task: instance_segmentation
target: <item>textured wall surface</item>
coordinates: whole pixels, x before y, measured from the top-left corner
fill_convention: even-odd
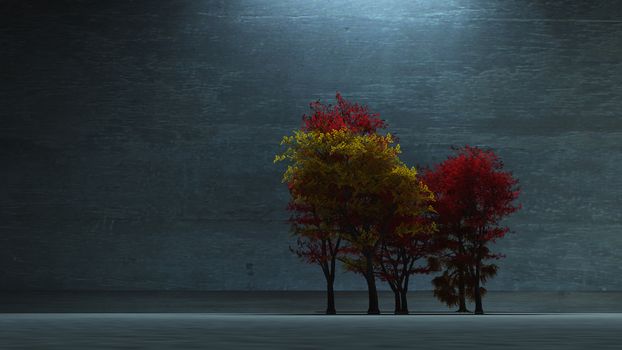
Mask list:
[[[523,210],[506,221],[515,232],[496,245],[507,257],[489,288],[499,290],[622,290],[622,4],[618,1],[429,0],[289,1],[282,0],[194,1],[36,1],[0,0],[0,289],[321,289],[323,278],[318,268],[303,265],[288,250],[287,191],[280,181],[282,167],[271,164],[281,136],[296,128],[310,100],[332,101],[336,90],[380,113],[399,136],[407,163],[425,165],[445,159],[451,145],[469,144],[495,148],[521,182]],[[364,289],[362,277],[343,274],[336,281],[338,289]],[[429,277],[416,280],[414,289],[429,289]]]

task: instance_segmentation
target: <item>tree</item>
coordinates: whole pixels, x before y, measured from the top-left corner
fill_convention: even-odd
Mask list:
[[[401,165],[394,168],[392,173],[383,183],[383,189],[379,193],[379,201],[383,209],[378,219],[374,230],[378,232],[373,262],[374,272],[380,279],[388,283],[395,296],[395,314],[408,314],[407,297],[410,276],[415,273],[426,273],[431,270],[431,266],[422,266],[418,263],[430,253],[429,237],[434,230],[434,226],[427,216],[433,210],[430,204],[433,200],[433,196],[425,184],[418,179],[416,169]],[[350,270],[364,275],[369,265],[365,251],[356,245],[352,245],[346,249],[349,254],[342,259]]]
[[[292,198],[289,208],[292,212],[292,230],[298,237],[296,253],[307,262],[321,265],[327,282],[327,313],[334,313],[334,296],[333,287],[335,272],[335,260],[343,249],[341,245],[344,238],[351,244],[360,244],[370,237],[371,233],[365,225],[371,226],[373,211],[367,205],[377,184],[398,162],[399,146],[390,146],[394,142],[391,135],[381,136],[376,133],[376,129],[385,127],[385,123],[367,110],[365,106],[349,103],[337,93],[337,105],[323,105],[318,101],[310,104],[312,115],[303,115],[303,126],[291,136],[284,137],[281,143],[287,147],[286,151],[276,156],[275,162],[286,161],[290,162],[282,181],[287,182]],[[366,274],[369,292],[370,306],[368,312],[379,313],[378,304],[372,265],[370,263],[371,273]]]
[[[389,178],[394,175],[395,168],[402,165],[397,156],[400,152],[399,145],[395,145],[392,135],[364,134],[356,134],[345,128],[328,132],[311,131],[307,132],[296,131],[293,136],[285,137],[282,142],[289,147],[282,155],[277,156],[277,161],[287,160],[291,163],[284,174],[284,181],[288,183],[292,197],[314,208],[320,222],[334,234],[348,242],[349,247],[361,253],[363,257],[364,266],[362,273],[367,282],[369,299],[368,313],[379,313],[378,300],[374,270],[374,258],[379,247],[383,232],[381,228],[382,219],[386,217],[386,207],[380,199]]]
[[[320,219],[320,215],[315,207],[305,203],[299,198],[293,198],[287,207],[292,213],[290,220],[292,227],[292,231],[297,237],[297,248],[289,248],[300,258],[310,264],[316,264],[320,266],[326,280],[327,303],[326,314],[336,314],[334,290],[334,284],[336,268],[336,261],[342,249],[341,239],[341,235],[331,227],[327,227],[325,222]]]
[[[510,229],[500,224],[501,219],[519,209],[521,205],[515,206],[513,203],[519,196],[518,181],[510,172],[503,171],[503,163],[492,150],[485,150],[468,146],[456,150],[457,154],[448,158],[432,170],[425,172],[425,181],[435,194],[437,199],[435,207],[438,213],[439,237],[446,249],[442,259],[446,270],[442,275],[434,280],[435,294],[449,305],[460,304],[460,311],[466,311],[465,298],[472,297],[475,302],[475,314],[483,314],[482,297],[485,290],[482,286],[488,279],[496,274],[497,266],[488,261],[499,258],[503,255],[492,253],[488,245],[505,235]]]
[[[436,269],[435,265],[429,260],[423,260],[428,258],[430,254],[430,233],[422,233],[415,235],[404,235],[396,236],[386,240],[382,245],[379,254],[379,260],[377,273],[381,280],[386,281],[389,285],[394,294],[394,314],[409,314],[407,295],[410,287],[410,277],[414,274],[428,274]]]
[[[434,295],[449,306],[458,306],[458,312],[468,312],[466,305],[467,298],[472,301],[473,295],[472,291],[473,285],[473,281],[469,277],[467,269],[468,263],[468,257],[465,251],[465,241],[464,230],[459,226],[460,217],[451,212],[451,203],[439,200],[435,207],[439,214],[436,218],[439,230],[438,234],[434,238],[435,246],[442,248],[438,251],[440,260],[445,268],[443,274],[434,278],[432,282],[434,286]],[[434,179],[428,178],[433,187],[439,186],[433,181]],[[436,196],[442,196],[438,191]]]
[[[448,253],[444,258],[445,271],[439,276],[435,277],[432,281],[434,288],[434,295],[441,301],[445,303],[449,306],[459,306],[457,312],[469,312],[466,306],[466,300],[474,301],[474,297],[475,279],[469,274],[464,261]],[[482,264],[481,271],[481,275],[482,282],[495,276],[498,268],[496,264]],[[482,298],[486,293],[486,289],[480,286],[480,291]]]
[[[433,223],[423,217],[433,210],[430,204],[433,200],[433,195],[419,179],[415,168],[409,168],[403,164],[399,164],[385,177],[374,201],[376,209],[373,220],[367,227],[365,233],[356,239],[349,238],[351,244],[342,250],[345,254],[339,259],[344,262],[347,269],[360,274],[370,281],[373,274],[389,284],[395,296],[395,314],[408,314],[407,294],[410,276],[415,273],[429,273],[430,267],[415,265],[418,260],[429,255],[429,236],[434,230]],[[369,271],[370,267],[374,270]]]

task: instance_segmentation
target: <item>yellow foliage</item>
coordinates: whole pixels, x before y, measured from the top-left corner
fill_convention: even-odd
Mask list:
[[[323,222],[340,223],[340,233],[354,246],[374,246],[385,233],[386,222],[396,215],[421,215],[430,211],[430,203],[433,199],[433,193],[418,179],[416,169],[407,167],[398,157],[401,152],[400,148],[391,134],[358,134],[345,129],[324,133],[317,131],[295,131],[293,135],[284,137],[280,143],[287,148],[275,157],[274,162],[287,162],[288,166],[283,176],[283,181],[289,184],[292,196],[297,200],[312,206]],[[417,227],[411,223],[398,226],[396,234],[413,234],[431,227]]]

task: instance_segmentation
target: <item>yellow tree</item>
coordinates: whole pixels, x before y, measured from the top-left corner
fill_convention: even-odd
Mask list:
[[[293,136],[284,137],[281,144],[287,147],[283,153],[276,156],[275,162],[285,161],[289,163],[282,181],[287,182],[294,202],[312,209],[315,219],[314,224],[321,223],[322,227],[310,232],[320,232],[322,237],[330,237],[332,242],[347,241],[350,249],[356,251],[360,256],[356,270],[362,274],[367,282],[369,301],[368,314],[379,314],[378,298],[374,270],[375,259],[389,222],[388,217],[402,210],[392,203],[388,208],[386,199],[387,193],[404,170],[404,165],[399,159],[400,147],[396,144],[391,134],[381,135],[374,133],[358,133],[346,128],[325,131],[296,131]],[[332,271],[324,272],[330,289],[334,278],[334,261],[338,254],[333,254],[332,258]]]

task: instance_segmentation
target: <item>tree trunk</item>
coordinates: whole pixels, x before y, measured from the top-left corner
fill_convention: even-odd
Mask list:
[[[394,314],[400,314],[402,308],[401,304],[401,300],[399,291],[396,289],[394,289],[393,292],[394,292],[395,304]]]
[[[326,314],[328,315],[332,315],[336,314],[335,302],[334,289],[334,275],[327,279],[327,305]]]
[[[464,272],[461,268],[459,271],[458,279],[459,297],[459,308],[456,312],[468,312],[468,310],[466,306],[466,293],[465,280],[465,276]]]
[[[402,290],[400,294],[401,300],[401,307],[400,314],[409,314],[407,296],[407,292],[406,290]]]
[[[475,305],[475,309],[474,313],[477,314],[484,314],[482,304],[482,300],[480,288],[480,266],[479,262],[478,262],[475,269],[475,284],[474,291]]]
[[[367,283],[368,289],[368,295],[369,301],[367,314],[380,314],[378,299],[378,295],[375,281],[375,277],[373,269],[373,256],[369,252],[366,256],[366,269],[365,278]]]
[[[368,288],[368,295],[369,301],[367,314],[380,314],[378,299],[378,295],[374,277],[373,275],[370,277],[366,276]]]
[[[338,238],[334,248],[330,247],[331,258],[330,265],[326,267],[325,271],[325,275],[327,283],[327,304],[326,315],[332,315],[336,314],[335,301],[334,290],[334,286],[336,261],[337,257],[336,255],[339,249],[341,238]],[[330,240],[328,242],[330,245]]]

